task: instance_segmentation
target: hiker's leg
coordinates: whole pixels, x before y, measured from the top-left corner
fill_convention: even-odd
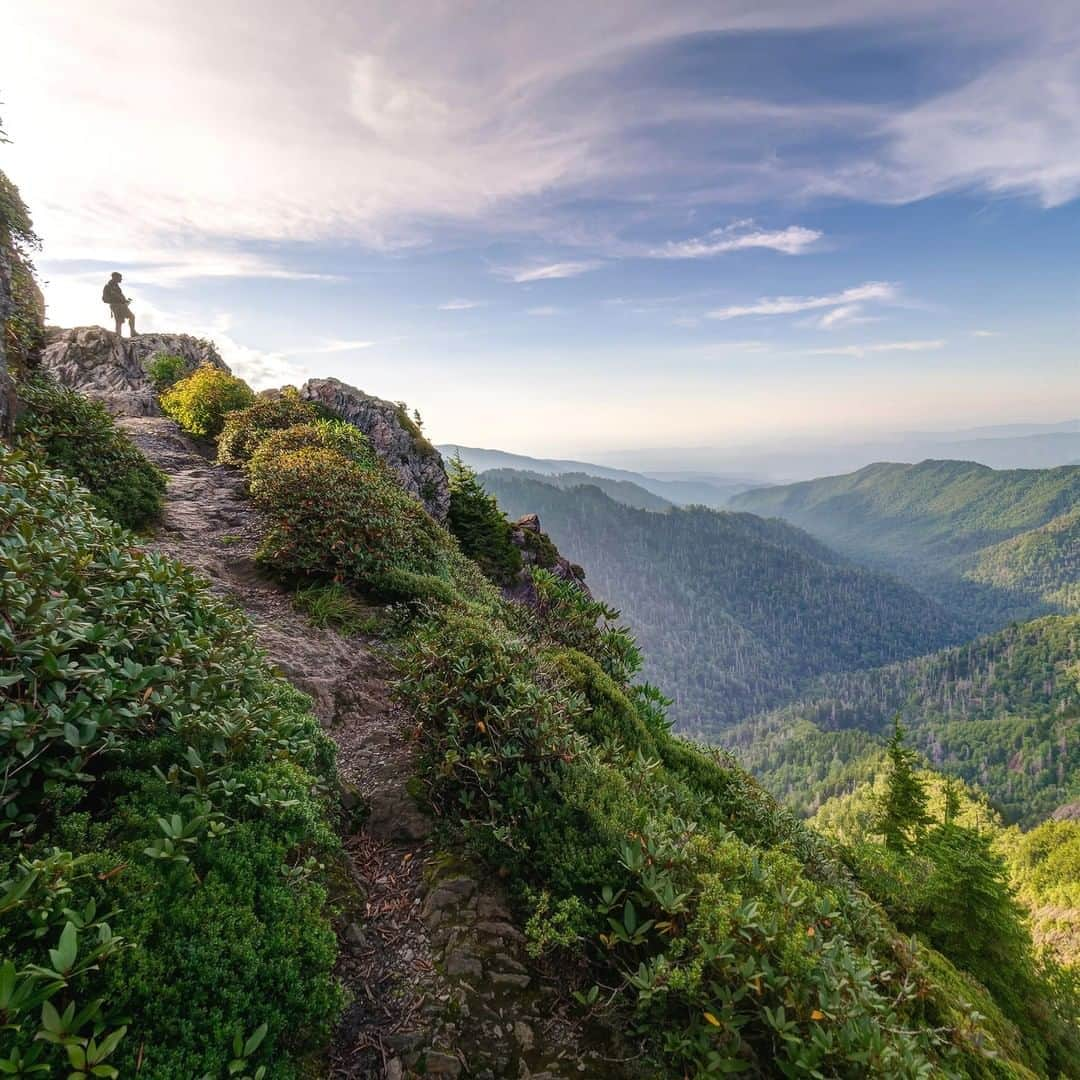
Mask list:
[[[114,320],[115,322],[115,332],[117,336],[121,336],[123,323],[123,318],[117,315]]]
[[[130,334],[132,337],[136,336],[135,323],[133,314],[128,315],[128,322]]]

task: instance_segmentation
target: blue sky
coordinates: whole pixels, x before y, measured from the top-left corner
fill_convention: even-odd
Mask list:
[[[540,454],[581,455],[637,446],[723,446],[795,435],[853,440],[892,430],[1060,420],[1080,415],[1080,32],[1073,3],[938,2],[572,3],[229,3],[48,0],[4,13],[12,38],[0,84],[5,126],[15,141],[0,157],[36,212],[52,319],[65,325],[101,321],[100,285],[109,269],[122,269],[143,329],[185,330],[214,337],[235,369],[260,387],[327,374],[419,408],[434,439]]]

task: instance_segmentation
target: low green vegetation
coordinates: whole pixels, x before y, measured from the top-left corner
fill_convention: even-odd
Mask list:
[[[246,465],[257,448],[271,432],[286,429],[297,425],[314,423],[320,419],[320,411],[312,404],[301,400],[298,391],[292,387],[286,387],[275,397],[261,398],[245,408],[231,412],[226,416],[218,442],[218,462],[241,467]]]
[[[680,732],[709,740],[729,724],[796,698],[807,680],[827,672],[853,671],[929,652],[966,639],[967,632],[938,605],[895,579],[852,565],[803,532],[778,521],[703,508],[675,509],[659,514],[617,503],[593,486],[567,490],[519,475],[485,474],[482,483],[512,517],[535,511],[562,554],[587,568],[590,587],[622,611],[647,656],[645,674],[673,699],[672,716]]]
[[[172,354],[160,353],[149,359],[144,366],[151,383],[155,391],[161,395],[189,373],[189,364],[183,357]]]
[[[372,630],[378,626],[378,620],[372,609],[361,603],[351,591],[341,584],[332,582],[328,584],[307,585],[296,590],[293,599],[294,606],[306,615],[312,624],[322,629],[332,629],[346,636]]]
[[[776,796],[801,813],[813,814],[824,801],[871,777],[894,715],[900,713],[915,747],[939,768],[982,788],[1007,820],[1028,827],[1043,820],[1060,805],[1080,797],[1080,741],[1074,736],[1080,711],[1080,616],[1053,616],[1018,625],[939,653],[868,671],[828,675],[812,684],[801,701],[726,729],[718,736]]]
[[[163,412],[177,422],[186,431],[201,438],[216,438],[221,431],[228,413],[254,404],[255,394],[244,381],[213,365],[204,364],[189,375],[172,385],[159,399]]]
[[[333,752],[302,695],[271,673],[252,644],[252,627],[183,567],[135,547],[130,534],[101,518],[76,483],[18,453],[0,449],[0,804],[0,1006],[4,1025],[0,1070],[9,1075],[146,1076],[168,1080],[243,1074],[285,1079],[301,1076],[302,1060],[325,1040],[341,1003],[331,972],[335,952],[319,865],[335,851],[327,791],[333,780]]]
[[[103,406],[41,376],[35,376],[21,381],[17,390],[23,407],[17,423],[16,440],[30,454],[73,477],[86,487],[95,509],[119,524],[132,529],[144,528],[159,514],[165,489],[165,478],[117,427]]]
[[[484,490],[475,473],[457,457],[449,460],[450,502],[447,525],[458,541],[464,554],[474,561],[491,581],[501,585],[509,585],[519,576],[522,566],[521,553],[513,543],[511,526],[495,499]]]

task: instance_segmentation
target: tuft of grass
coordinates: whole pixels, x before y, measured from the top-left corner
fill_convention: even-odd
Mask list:
[[[362,633],[373,633],[379,629],[379,617],[362,603],[343,585],[335,583],[306,586],[297,590],[293,599],[294,606],[306,615],[315,627],[333,629],[344,636],[350,636]]]

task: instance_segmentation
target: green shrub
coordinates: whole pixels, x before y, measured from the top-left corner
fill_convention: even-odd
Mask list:
[[[461,556],[452,538],[404,490],[356,429],[342,422],[326,421],[273,433],[252,457],[249,472],[252,497],[273,521],[258,554],[261,559],[282,573],[326,577],[387,597],[413,599],[451,599],[459,588],[464,595],[490,590],[475,567]]]
[[[512,528],[493,497],[485,492],[476,475],[458,456],[450,460],[450,502],[447,525],[458,541],[464,554],[473,560],[490,580],[500,585],[509,585],[515,581],[522,568],[521,553],[512,541]]]
[[[237,1033],[252,1041],[250,1073],[265,1065],[267,1080],[297,1080],[300,1060],[325,1040],[341,1006],[333,976],[334,948],[319,865],[337,843],[328,818],[334,752],[301,694],[272,674],[254,645],[251,624],[173,561],[135,548],[128,533],[98,517],[74,482],[0,448],[0,760],[0,834],[0,995],[14,984],[17,996],[6,1001],[0,1072],[23,1075],[15,1062],[35,1054],[46,1075],[61,1075],[84,1052],[99,1076],[151,1076],[158,1080],[227,1075]],[[70,1048],[42,1040],[42,1025],[72,1040]]]
[[[370,608],[361,603],[347,588],[337,583],[311,585],[297,590],[293,599],[294,606],[305,614],[312,624],[321,628],[331,628],[346,636],[356,634],[372,628],[376,623]]]
[[[17,424],[16,440],[48,465],[61,470],[76,479],[88,489],[91,501],[100,512],[121,525],[135,529],[145,526],[160,513],[165,484],[164,475],[147,460],[124,432],[118,429],[103,406],[42,377],[35,377],[20,383],[18,393],[24,407]]]
[[[235,466],[245,466],[255,451],[270,433],[302,424],[312,423],[319,419],[318,410],[310,403],[302,401],[297,390],[287,386],[278,397],[257,399],[253,405],[227,414],[218,443],[218,462]]]
[[[173,354],[167,354],[161,353],[151,358],[144,364],[144,368],[156,392],[160,394],[167,390],[189,373],[189,364],[184,358]]]
[[[228,413],[250,406],[255,400],[255,394],[244,381],[219,368],[204,364],[168,389],[160,398],[162,410],[188,432],[199,437],[216,438],[221,431]]]

